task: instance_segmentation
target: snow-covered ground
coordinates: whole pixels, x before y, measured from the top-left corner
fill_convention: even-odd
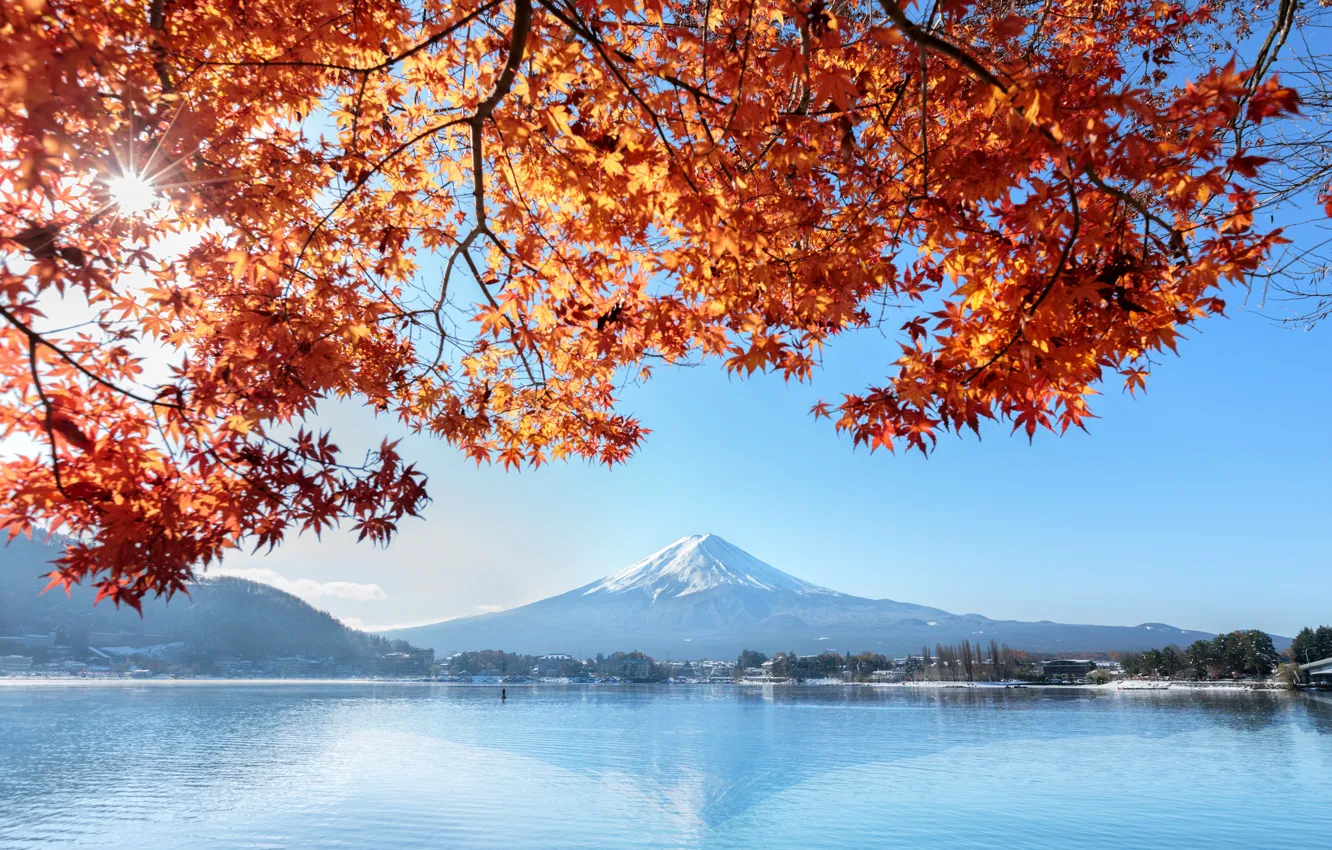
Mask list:
[[[173,642],[169,643],[137,647],[120,646],[96,647],[100,652],[119,657],[128,657],[137,656],[161,660],[170,660],[184,651],[187,645],[183,642]]]

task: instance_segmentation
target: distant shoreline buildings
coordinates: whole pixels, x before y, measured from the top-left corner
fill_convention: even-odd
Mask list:
[[[202,677],[248,679],[381,679],[472,683],[589,682],[800,684],[805,683],[888,684],[917,682],[968,683],[1097,684],[1120,679],[1216,683],[1265,680],[1282,659],[1251,632],[1235,632],[1184,650],[1173,647],[1141,653],[1096,653],[1087,657],[1041,656],[993,644],[987,649],[979,645],[922,647],[919,654],[891,657],[871,652],[838,654],[832,651],[803,655],[778,651],[772,658],[753,650],[743,650],[735,661],[709,659],[659,660],[637,650],[601,653],[585,658],[557,652],[533,656],[493,650],[459,652],[438,660],[434,650],[412,647],[400,641],[384,645],[391,650],[353,659],[319,654],[225,654],[201,664],[199,648],[152,633],[88,632],[85,646],[54,632],[0,636],[0,677]],[[1288,662],[1290,685],[1332,686],[1332,657],[1297,665]],[[1221,666],[1205,670],[1204,654]],[[1263,663],[1246,668],[1255,652]],[[1246,650],[1229,662],[1222,656]]]
[[[353,661],[332,656],[286,655],[268,654],[255,657],[224,655],[201,664],[198,649],[183,641],[173,641],[164,635],[127,632],[92,632],[81,640],[62,642],[59,632],[0,636],[0,676],[150,677],[154,676],[248,678],[361,678],[377,676],[391,678],[421,678],[429,676],[435,668],[435,650],[408,647]]]

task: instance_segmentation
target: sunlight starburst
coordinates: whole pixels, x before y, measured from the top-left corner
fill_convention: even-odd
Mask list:
[[[112,200],[121,212],[127,215],[140,215],[148,211],[158,204],[160,198],[151,181],[141,174],[129,172],[107,180],[107,187]]]

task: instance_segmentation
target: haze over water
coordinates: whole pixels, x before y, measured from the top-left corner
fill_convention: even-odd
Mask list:
[[[1304,848],[1323,845],[1332,821],[1332,699],[1283,693],[1098,693],[1050,690],[745,687],[509,687],[507,704],[491,686],[179,684],[109,686],[0,685],[0,848],[506,848],[917,848]]]

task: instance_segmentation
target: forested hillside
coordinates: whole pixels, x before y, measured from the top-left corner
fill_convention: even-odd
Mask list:
[[[57,633],[59,644],[85,647],[90,633],[120,633],[137,637],[137,643],[185,642],[189,659],[205,665],[221,655],[250,659],[281,656],[334,657],[349,664],[410,647],[405,641],[394,641],[357,631],[292,595],[269,586],[233,577],[206,578],[190,585],[189,596],[177,596],[174,600],[144,599],[143,615],[125,606],[118,609],[108,601],[93,606],[94,590],[75,586],[68,598],[60,589],[41,594],[48,561],[59,554],[60,545],[19,538],[0,548],[0,635]]]

